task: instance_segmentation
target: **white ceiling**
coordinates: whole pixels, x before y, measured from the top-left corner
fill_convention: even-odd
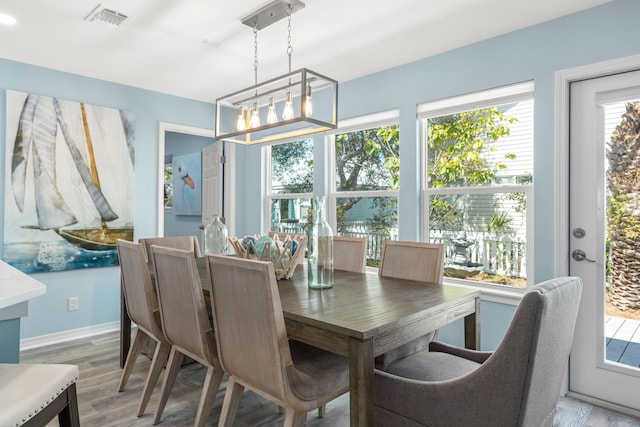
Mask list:
[[[118,27],[97,21],[89,22],[83,19],[99,4],[99,0],[0,0],[0,12],[12,14],[19,22],[13,26],[0,26],[0,57],[207,102],[253,84],[253,29],[241,24],[240,20],[271,0],[100,0],[103,6],[126,14],[129,18]],[[303,0],[306,7],[292,15],[292,70],[305,67],[342,82],[605,3],[610,0]],[[288,72],[287,51],[287,23],[284,19],[258,32],[258,80],[262,81]]]

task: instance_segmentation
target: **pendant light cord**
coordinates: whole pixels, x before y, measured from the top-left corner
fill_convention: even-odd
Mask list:
[[[288,59],[289,73],[291,73],[291,58],[293,50],[293,48],[291,42],[291,21],[292,7],[291,3],[289,3],[287,11],[288,19],[288,44],[287,51]]]
[[[255,84],[257,87],[258,81],[258,35],[257,20],[254,27],[254,78]],[[257,91],[256,94],[257,96]]]

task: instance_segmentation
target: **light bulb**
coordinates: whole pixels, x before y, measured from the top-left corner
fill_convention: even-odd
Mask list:
[[[277,123],[278,120],[275,105],[272,97],[270,100],[267,117],[267,122],[268,124],[272,124]]]
[[[246,129],[246,124],[244,114],[244,109],[242,108],[240,108],[237,118],[237,130],[241,131]]]
[[[306,116],[308,117],[312,115],[313,110],[312,103],[311,91],[311,87],[312,86],[308,85],[308,89],[305,101],[305,107],[304,111]]]
[[[289,92],[287,96],[287,99],[285,103],[283,114],[283,120],[289,120],[294,118],[294,115],[292,103],[291,93]]]
[[[259,114],[257,106],[257,104],[254,104],[254,108],[251,114],[251,117],[249,125],[251,128],[255,128],[260,126],[260,121]]]

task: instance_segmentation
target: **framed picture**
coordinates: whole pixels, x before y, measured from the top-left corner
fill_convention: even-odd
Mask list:
[[[190,154],[174,156],[172,160],[173,178],[173,207],[175,215],[189,215],[200,216],[202,209],[202,189],[201,191],[202,173],[202,156],[201,152],[195,152]]]
[[[6,125],[4,239],[2,258],[6,262],[27,273],[65,270],[118,265],[116,239],[133,240],[134,144],[134,115],[126,111],[28,93],[7,91]]]

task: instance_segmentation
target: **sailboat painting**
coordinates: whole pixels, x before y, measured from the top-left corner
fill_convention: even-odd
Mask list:
[[[133,240],[134,146],[134,115],[126,111],[16,91],[6,91],[6,146],[3,260],[26,273],[35,273],[118,265],[116,239]]]

